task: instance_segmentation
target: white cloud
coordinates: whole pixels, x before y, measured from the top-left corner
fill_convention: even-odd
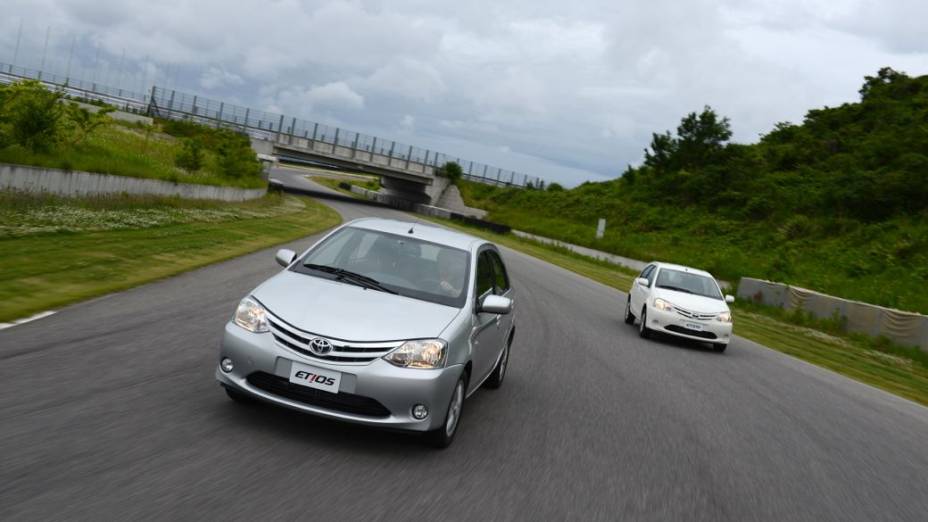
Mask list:
[[[639,162],[652,132],[675,128],[681,116],[708,103],[732,120],[736,140],[751,141],[779,120],[800,120],[807,109],[855,100],[863,77],[886,65],[915,74],[928,74],[928,44],[921,21],[928,19],[928,4],[922,0],[658,0],[564,2],[560,0],[455,1],[445,0],[281,0],[277,1],[163,0],[155,10],[147,0],[5,0],[0,19],[0,61],[11,60],[20,19],[25,21],[18,64],[37,68],[41,57],[46,27],[52,26],[47,68],[60,72],[66,68],[71,40],[78,36],[72,74],[143,90],[147,81],[207,95],[395,139],[479,161],[567,182],[619,174],[626,164]]]

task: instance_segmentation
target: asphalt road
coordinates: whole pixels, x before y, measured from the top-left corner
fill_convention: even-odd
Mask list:
[[[480,390],[468,402],[455,445],[442,452],[423,447],[416,438],[331,422],[268,406],[234,404],[212,379],[220,334],[239,298],[278,269],[271,249],[67,308],[53,316],[0,332],[0,520],[228,519],[433,520],[928,520],[928,409],[737,338],[724,355],[690,344],[638,339],[634,329],[621,323],[624,294],[508,249],[503,252],[518,293],[517,333],[507,383],[498,391]],[[347,219],[365,215],[399,216],[393,211],[338,202],[331,204]],[[301,250],[313,242],[308,237],[290,246]]]

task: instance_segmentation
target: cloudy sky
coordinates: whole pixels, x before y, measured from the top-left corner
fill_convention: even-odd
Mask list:
[[[2,0],[0,23],[0,61],[39,69],[47,33],[49,40],[44,69],[75,76],[142,91],[151,83],[361,131],[569,184],[615,177],[629,164],[638,164],[652,132],[674,128],[682,115],[709,105],[732,119],[736,142],[753,142],[777,121],[800,121],[806,109],[856,100],[863,76],[887,65],[914,75],[928,74],[927,2],[923,0],[581,0],[552,2],[547,0],[395,0],[263,1],[205,0]]]

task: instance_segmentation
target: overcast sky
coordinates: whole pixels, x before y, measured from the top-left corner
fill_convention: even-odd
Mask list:
[[[573,185],[618,176],[627,164],[639,164],[652,132],[674,128],[684,114],[709,105],[732,120],[735,141],[752,142],[779,121],[800,121],[807,109],[856,100],[863,77],[887,65],[914,75],[928,74],[928,0],[633,0],[524,0],[272,1],[2,0],[0,23],[0,61],[36,68],[41,64],[47,27],[51,30],[45,68],[65,73],[74,43],[70,75],[135,89],[156,84],[365,132]],[[24,30],[17,53],[16,44],[20,22]]]

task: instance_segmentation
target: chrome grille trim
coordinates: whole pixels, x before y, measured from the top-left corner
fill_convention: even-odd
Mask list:
[[[708,321],[713,319],[717,317],[720,313],[699,313],[680,308],[676,306],[673,306],[674,311],[678,314],[686,318],[691,319],[703,321]]]
[[[300,330],[288,324],[267,311],[268,323],[276,345],[295,352],[303,357],[336,364],[357,365],[365,365],[377,359],[382,357],[403,344],[403,341],[375,342],[358,342],[337,340],[313,333]],[[324,355],[316,355],[309,350],[309,341],[315,338],[321,338],[330,342],[332,346],[332,351]]]

